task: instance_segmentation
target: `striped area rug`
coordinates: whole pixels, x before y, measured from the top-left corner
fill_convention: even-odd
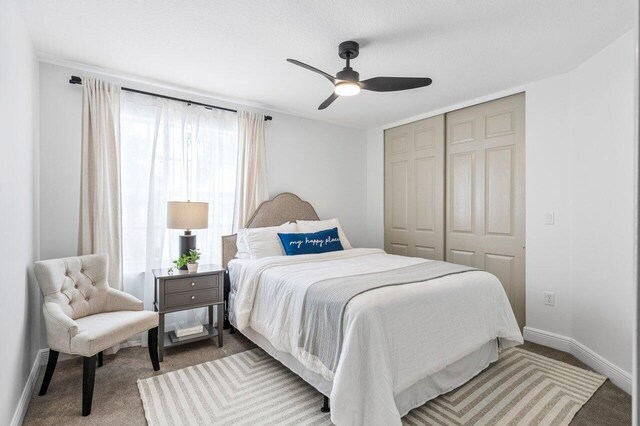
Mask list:
[[[152,426],[176,425],[331,425],[329,414],[321,413],[322,396],[308,384],[260,349],[255,349],[221,359],[138,381],[138,386],[148,424]],[[498,361],[464,385],[413,410],[403,418],[403,424],[412,426],[435,425],[566,425],[607,378],[600,375],[514,347],[502,353]]]

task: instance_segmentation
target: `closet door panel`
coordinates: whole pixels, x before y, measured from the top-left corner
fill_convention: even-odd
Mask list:
[[[447,216],[446,231],[447,261],[485,269],[498,277],[510,301],[520,327],[525,326],[525,247],[525,209],[525,164],[524,160],[525,144],[525,94],[519,94],[448,113],[446,117],[447,128],[446,141],[447,158],[446,207]]]
[[[473,233],[475,230],[475,205],[476,195],[475,180],[476,176],[475,169],[475,152],[464,152],[451,155],[450,163],[450,175],[449,182],[451,205],[449,219],[451,223],[451,232],[460,233]]]
[[[415,179],[416,183],[415,187],[416,213],[416,231],[423,231],[434,232],[436,228],[436,210],[438,202],[435,198],[436,186],[436,161],[434,157],[426,157],[424,158],[419,158],[415,160]]]
[[[500,281],[503,286],[512,306],[516,305],[516,292],[514,287],[517,285],[515,265],[515,257],[489,253],[485,253],[485,270],[496,276]]]
[[[391,163],[390,172],[392,200],[391,207],[391,228],[395,231],[408,231],[408,200],[409,196],[408,177],[408,161],[404,160]]]
[[[385,250],[390,253],[434,259],[444,259],[444,116],[438,116],[390,129],[385,131]]]
[[[456,249],[449,249],[449,255],[447,261],[454,263],[468,266],[472,267],[476,267],[475,252],[471,251]]]
[[[410,137],[408,131],[399,131],[392,134],[385,142],[385,159],[390,159],[385,164],[385,194],[389,194],[389,202],[385,202],[385,233],[392,236],[390,240],[385,240],[385,249],[388,253],[400,255],[409,255],[408,242],[410,238],[409,233],[408,203],[409,195],[409,163],[408,156]]]
[[[436,260],[436,248],[434,247],[428,247],[416,246],[416,257],[420,257],[425,259]]]
[[[486,180],[485,227],[485,231],[487,235],[504,235],[513,236],[513,210],[515,202],[514,184],[515,164],[514,160],[515,148],[512,144],[505,147],[487,149],[485,162],[486,168],[485,176]]]

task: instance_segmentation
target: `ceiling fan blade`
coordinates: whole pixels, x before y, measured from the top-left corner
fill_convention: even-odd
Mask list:
[[[340,96],[338,95],[334,92],[323,102],[322,102],[318,108],[318,110],[322,110],[328,107],[332,102]]]
[[[411,89],[428,86],[433,82],[430,78],[397,77],[378,77],[358,82],[360,83],[361,89],[379,92],[385,92],[406,90]]]
[[[336,84],[336,80],[334,77],[327,73],[316,68],[296,60],[292,59],[287,59],[287,61],[293,64],[297,65],[301,67],[319,74],[323,76],[333,83],[334,84]]]

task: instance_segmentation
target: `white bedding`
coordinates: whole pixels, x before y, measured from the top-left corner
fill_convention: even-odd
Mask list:
[[[247,259],[241,259],[235,258],[230,261],[228,265],[229,274],[230,282],[231,289],[233,293],[237,292],[238,286],[238,276],[240,272],[243,267],[249,264],[254,261]]]
[[[479,271],[449,276],[422,283],[380,288],[359,295],[348,304],[344,317],[344,343],[335,376],[315,360],[302,357],[297,347],[301,308],[306,290],[311,284],[324,279],[398,268],[428,260],[389,255],[378,249],[355,249],[321,254],[269,257],[252,261],[236,260],[229,263],[236,294],[234,310],[236,325],[240,331],[248,327],[264,336],[277,350],[290,353],[309,369],[333,381],[331,396],[331,419],[337,425],[400,425],[400,416],[394,397],[423,378],[440,371],[496,338],[500,338],[502,348],[522,343],[522,337],[501,284],[494,275]]]

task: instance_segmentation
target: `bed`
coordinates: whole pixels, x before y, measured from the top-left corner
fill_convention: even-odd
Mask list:
[[[236,258],[236,234],[222,238],[223,263],[229,274],[228,318],[236,329],[331,400],[331,421],[338,425],[398,425],[402,416],[412,409],[467,382],[497,359],[499,350],[523,343],[523,339],[505,293],[496,277],[484,271],[466,269],[442,262],[391,255],[381,250],[356,248],[328,253],[293,256],[275,256],[252,260]],[[248,222],[247,228],[271,227],[298,220],[319,220],[313,206],[291,193],[283,193],[262,204]],[[378,280],[382,285],[360,292],[356,291],[341,303],[340,323],[327,320],[333,295],[357,286],[371,285]],[[455,273],[425,275],[423,280],[411,279],[388,281],[405,273],[410,277],[436,267],[452,268]],[[311,294],[318,294],[319,289],[328,292],[326,301],[320,297],[313,306]],[[316,317],[310,316],[311,305],[322,311],[324,302],[328,311]]]

